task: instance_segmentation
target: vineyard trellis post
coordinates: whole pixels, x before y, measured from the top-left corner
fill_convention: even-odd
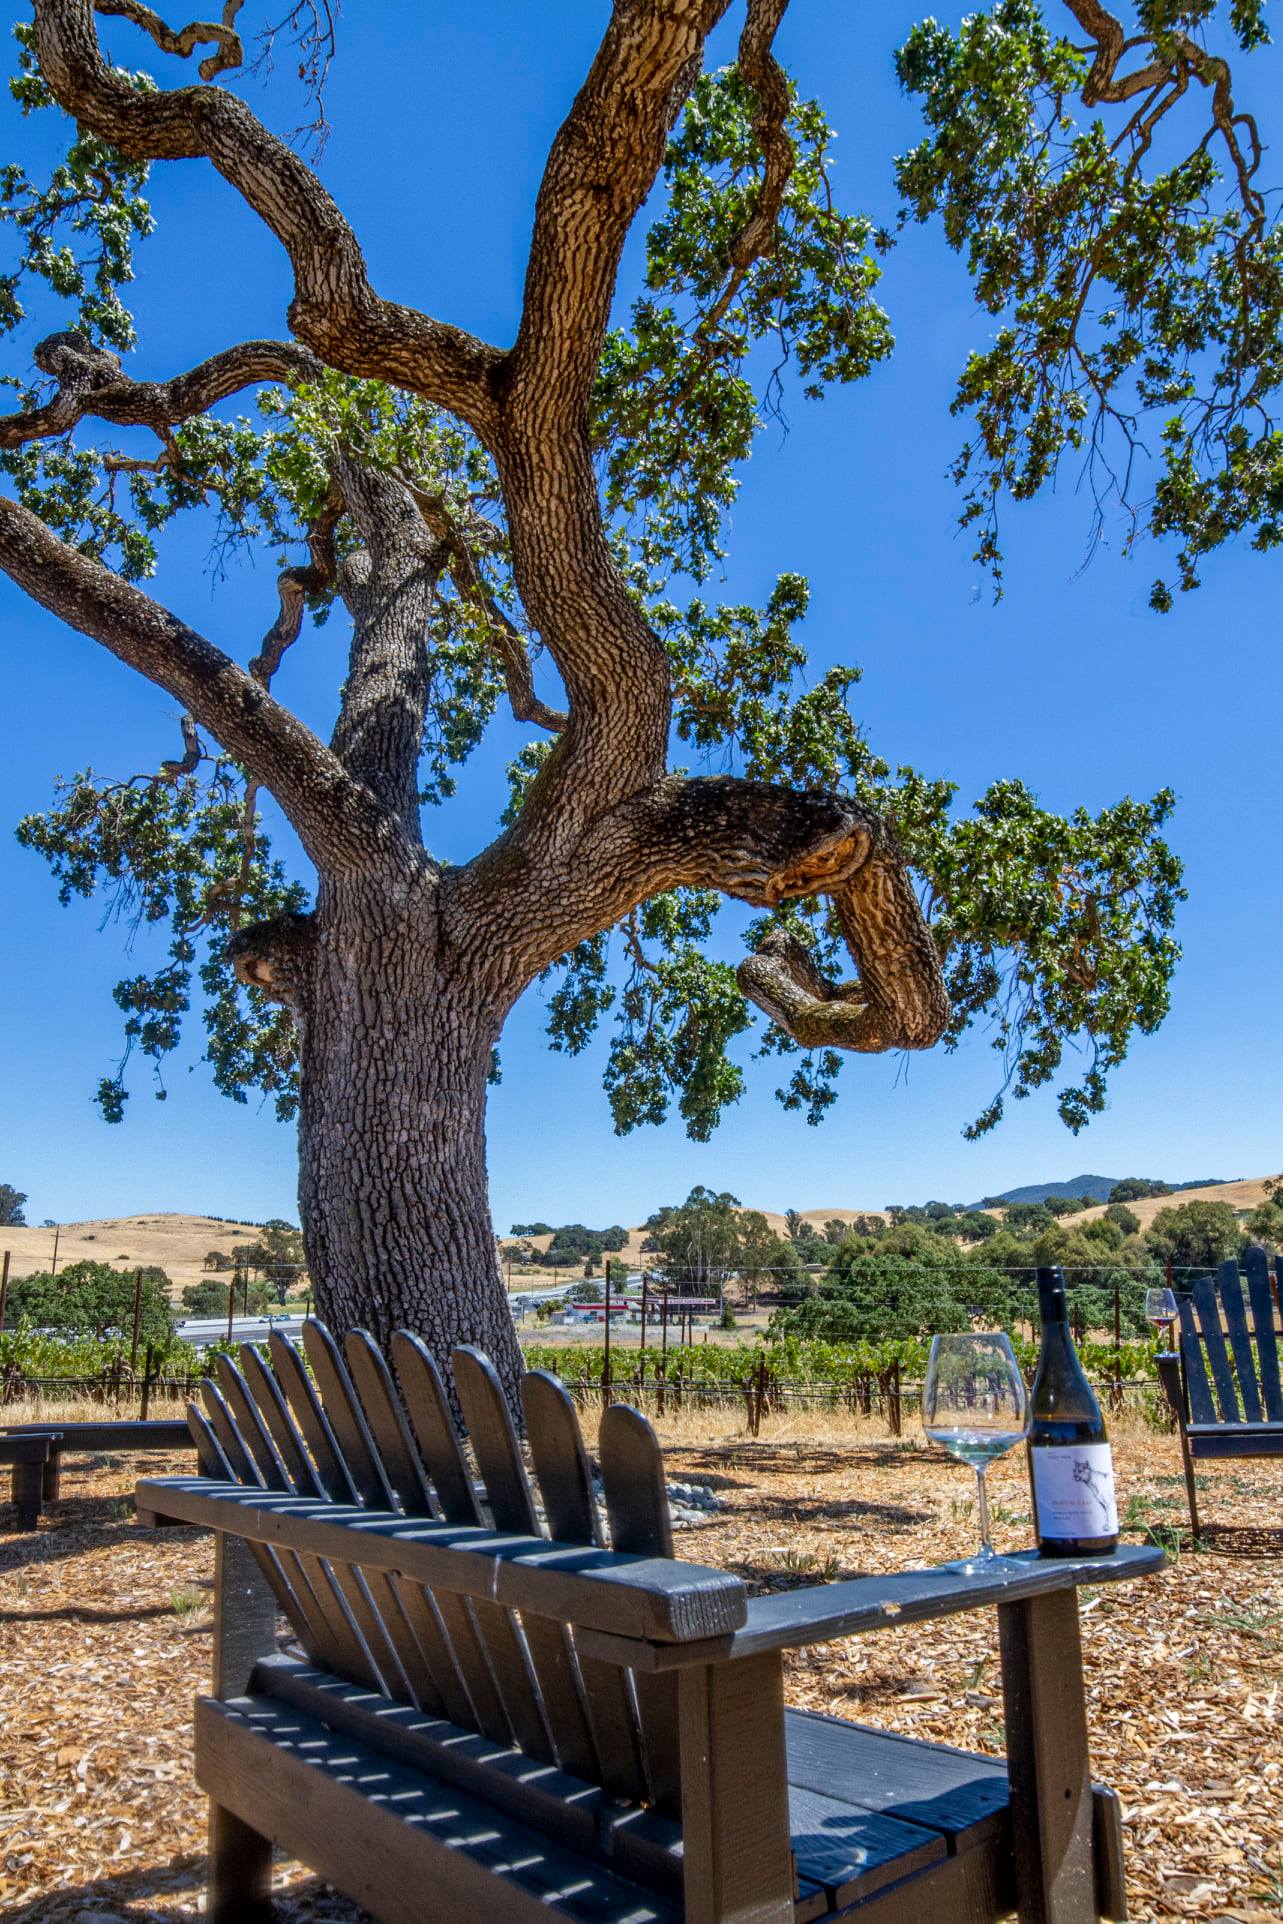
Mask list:
[[[133,1309],[130,1362],[131,1371],[136,1369],[141,1320],[143,1273],[141,1267],[136,1269]]]

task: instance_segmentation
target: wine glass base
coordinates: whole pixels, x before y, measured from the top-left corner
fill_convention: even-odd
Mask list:
[[[961,1573],[968,1575],[996,1575],[1008,1569],[1024,1567],[1014,1557],[990,1549],[978,1551],[970,1557],[960,1562],[957,1566]]]

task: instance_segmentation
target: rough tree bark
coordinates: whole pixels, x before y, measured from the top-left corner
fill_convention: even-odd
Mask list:
[[[948,1021],[939,961],[889,827],[848,799],[729,779],[683,780],[666,773],[672,691],[665,649],[627,592],[606,542],[588,435],[592,391],[625,237],[654,182],[672,123],[699,72],[704,42],[730,0],[616,0],[598,53],[550,155],[536,210],[521,323],[511,350],[499,349],[374,292],[354,233],[316,175],[236,97],[211,84],[140,93],[102,57],[94,12],[125,12],[171,52],[176,35],[117,0],[35,0],[37,58],[58,104],[132,160],[207,158],[281,241],[295,275],[288,342],[250,341],[166,382],[132,383],[115,359],[66,334],[44,344],[41,364],[60,384],[50,404],[0,422],[0,447],[68,432],[84,417],[152,427],[167,447],[175,424],[254,381],[306,379],[321,366],[394,384],[458,416],[492,454],[502,488],[516,588],[566,690],[566,714],[537,702],[523,640],[495,610],[494,653],[516,714],[554,731],[556,741],[512,828],[466,867],[441,872],[423,849],[415,793],[428,681],[426,598],[445,571],[467,595],[457,542],[413,490],[337,457],[333,482],[362,540],[337,576],[353,618],[352,657],[336,731],[327,746],[271,695],[271,669],[298,629],[303,593],[337,565],[318,535],[311,569],[284,572],[279,620],[248,672],[146,595],[57,538],[25,505],[0,497],[0,566],[34,598],[170,692],[285,810],[318,873],[315,914],[239,933],[235,967],[295,1011],[301,1047],[300,1205],[318,1307],[336,1326],[416,1327],[442,1356],[459,1339],[484,1343],[513,1391],[520,1366],[485,1199],[484,1111],[491,1052],[512,1002],[545,966],[661,890],[688,884],[767,905],[822,891],[833,897],[858,977],[829,984],[797,945],[777,938],[740,970],[743,990],[803,1044],[868,1050],[930,1047]],[[781,125],[788,97],[769,49],[788,0],[746,0],[740,59],[757,96],[767,175],[757,209],[731,253],[735,275],[768,249],[790,161]],[[241,57],[234,30],[191,27],[179,51],[214,45],[201,70],[207,83]]]

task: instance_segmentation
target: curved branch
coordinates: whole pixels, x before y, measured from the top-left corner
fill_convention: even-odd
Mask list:
[[[673,775],[596,822],[552,871],[540,870],[534,895],[517,825],[472,864],[446,877],[445,903],[501,926],[510,961],[529,979],[576,944],[618,921],[648,897],[676,887],[713,889],[763,908],[819,893],[829,896],[858,973],[856,981],[835,985],[822,976],[804,945],[784,931],[774,931],[737,972],[742,992],[802,1045],[873,1052],[933,1047],[947,1028],[949,1007],[938,953],[891,829],[873,810],[842,796],[729,778],[684,779]]]
[[[38,408],[0,417],[0,448],[11,448],[70,432],[86,416],[119,425],[149,427],[163,437],[170,428],[250,385],[268,381],[316,380],[324,370],[321,361],[306,348],[289,341],[253,340],[228,348],[167,381],[135,381],[124,374],[118,356],[94,345],[87,335],[74,330],[46,336],[33,351],[34,364],[59,384],[54,398]]]
[[[225,0],[222,22],[192,22],[180,30],[173,30],[151,9],[138,0],[94,0],[95,11],[102,16],[123,17],[147,33],[161,51],[184,58],[190,57],[198,45],[211,44],[218,50],[201,62],[198,70],[203,81],[213,81],[219,73],[241,66],[244,57],[241,40],[233,26],[245,0]]]
[[[698,335],[705,340],[716,332],[753,263],[773,252],[779,217],[796,158],[786,127],[790,103],[787,79],[772,51],[773,41],[790,0],[748,0],[747,16],[739,44],[737,64],[742,77],[752,88],[757,101],[752,125],[764,157],[763,181],[755,206],[729,246],[728,255],[731,272],[723,291],[699,324]]]
[[[305,725],[273,699],[262,685],[214,645],[132,585],[57,538],[38,517],[16,501],[0,496],[0,566],[31,598],[165,689],[276,797],[313,860],[335,873],[410,850],[394,820]]]
[[[497,350],[461,330],[375,295],[353,230],[315,174],[287,144],[269,132],[241,99],[207,84],[144,94],[105,61],[97,38],[93,0],[35,0],[36,49],[41,71],[59,105],[129,158],[141,160],[207,158],[275,234],[290,258],[296,290],[288,312],[292,332],[332,367],[354,375],[389,380],[431,399],[469,423],[484,441],[493,435],[496,418],[492,384],[502,358]]]
[[[446,569],[461,599],[483,616],[491,633],[493,649],[503,673],[511,711],[516,722],[529,722],[558,734],[568,723],[568,715],[545,704],[535,691],[532,666],[525,638],[490,592],[477,567],[472,550],[440,495],[433,495],[407,480],[405,484],[429,530],[447,551]]]

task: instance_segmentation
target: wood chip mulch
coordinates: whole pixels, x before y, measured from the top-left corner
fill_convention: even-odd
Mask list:
[[[205,1804],[191,1781],[192,1700],[208,1676],[212,1541],[194,1530],[143,1531],[127,1498],[139,1465],[130,1459],[70,1461],[61,1499],[34,1535],[0,1534],[0,1915],[10,1924],[105,1924],[124,1919],[167,1923],[202,1912]],[[1275,1463],[1214,1465],[1200,1481],[1209,1528],[1198,1551],[1181,1541],[1160,1578],[1083,1593],[1083,1622],[1095,1775],[1118,1790],[1125,1808],[1129,1892],[1133,1919],[1275,1924],[1283,1914],[1283,1474]],[[726,1508],[679,1541],[693,1559],[734,1567],[757,1590],[942,1561],[974,1547],[970,1476],[919,1445],[834,1434],[826,1438],[671,1440],[667,1453],[674,1477],[714,1485]],[[1002,1707],[993,1613],[984,1612],[899,1633],[889,1631],[803,1652],[789,1664],[789,1698],[796,1703],[963,1747],[1002,1752]],[[1131,1537],[1181,1531],[1187,1517],[1175,1440],[1140,1434],[1114,1444]],[[281,1924],[351,1921],[362,1915],[296,1866],[278,1867]],[[1006,1461],[990,1474],[999,1549],[1029,1541],[1028,1496],[1019,1461]],[[0,1533],[12,1527],[12,1512],[0,1503]]]

